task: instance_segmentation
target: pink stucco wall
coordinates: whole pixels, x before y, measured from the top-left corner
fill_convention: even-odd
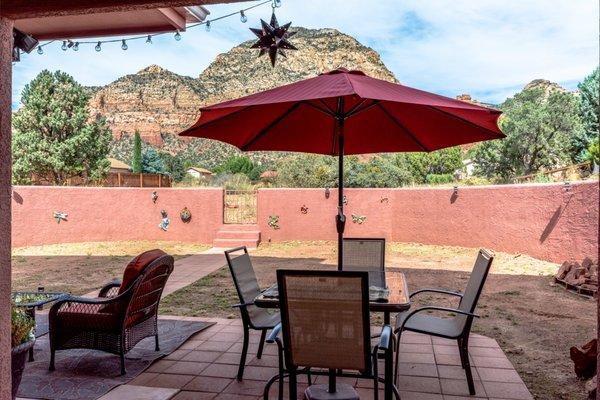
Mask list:
[[[126,240],[159,240],[210,243],[222,223],[223,190],[219,188],[184,189],[164,188],[100,188],[15,186],[13,192],[12,201],[13,233],[12,242],[15,247],[20,246],[89,241]],[[171,222],[167,232],[157,228],[161,220],[161,209],[166,209]],[[179,213],[185,206],[191,211],[192,219],[190,223],[182,223]],[[53,217],[54,210],[68,213],[68,220],[57,223]],[[156,189],[159,199],[154,204],[150,195]]]
[[[598,257],[598,182],[572,184],[567,192],[563,184],[490,186],[482,187],[460,187],[455,196],[452,188],[360,189],[346,189],[348,202],[345,212],[347,216],[346,236],[383,237],[393,241],[489,248],[493,250],[528,254],[537,258],[558,262],[568,259],[581,259],[585,256]],[[279,241],[332,239],[336,238],[334,219],[337,203],[337,192],[332,189],[330,198],[325,200],[324,189],[263,189],[258,192],[258,218],[263,240]],[[269,215],[278,215],[280,228],[276,230],[267,225]],[[361,225],[352,222],[352,213],[367,217]],[[302,205],[309,209],[305,215],[301,213]]]

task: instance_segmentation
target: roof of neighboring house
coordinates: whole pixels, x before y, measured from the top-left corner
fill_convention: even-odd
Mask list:
[[[110,168],[113,169],[131,169],[131,167],[125,163],[117,159],[113,158],[108,158],[108,159],[110,163]]]
[[[267,170],[260,175],[260,178],[264,179],[275,178],[278,176],[278,172],[276,171],[271,170]]]
[[[198,167],[189,167],[188,170],[193,170],[199,173],[203,174],[207,174],[212,175],[212,172],[204,168]]]

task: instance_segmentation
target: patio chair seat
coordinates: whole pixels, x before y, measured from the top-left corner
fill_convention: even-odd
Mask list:
[[[280,313],[269,313],[265,310],[260,310],[264,312],[253,314],[252,325],[257,329],[271,329],[275,327],[280,321]]]
[[[106,312],[102,312],[102,309],[97,306],[83,305],[77,303],[73,303],[59,311],[57,321],[60,326],[70,330],[79,331],[77,330],[90,331],[117,332],[120,330],[120,320],[117,314]]]
[[[442,318],[428,315],[414,314],[407,322],[403,329],[407,330],[432,335],[454,338],[456,338],[460,336],[462,332],[462,325],[457,318]],[[399,329],[409,313],[408,311],[397,314],[395,328]]]

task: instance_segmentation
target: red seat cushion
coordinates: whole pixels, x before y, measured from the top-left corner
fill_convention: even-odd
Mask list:
[[[120,320],[118,314],[105,311],[101,307],[76,303],[74,303],[58,311],[58,323],[63,327],[65,332],[71,331],[75,333],[79,331],[97,331],[108,332],[120,330]]]
[[[120,294],[127,290],[141,274],[147,266],[160,257],[165,256],[165,252],[159,249],[153,249],[140,254],[131,260],[126,267],[123,276],[120,288],[118,293]]]

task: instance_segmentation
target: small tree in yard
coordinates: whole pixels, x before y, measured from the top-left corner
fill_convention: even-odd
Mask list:
[[[132,164],[132,173],[138,173],[142,172],[142,143],[139,131],[136,129],[134,134],[133,141]]]
[[[164,163],[157,151],[153,147],[149,147],[142,153],[142,167],[141,169],[143,173],[149,173],[160,174],[166,172]]]
[[[14,159],[13,164],[13,178],[15,183],[30,183],[33,175],[52,184],[61,185],[66,183],[69,178],[80,177],[86,182],[102,179],[109,172],[110,164],[107,158],[111,137],[111,132],[102,118],[91,118],[87,107],[89,96],[81,85],[76,82],[71,76],[61,71],[51,72],[44,70],[35,79],[25,86],[22,95],[23,106],[13,115],[13,133],[12,150]]]
[[[506,135],[505,139],[486,142],[479,145],[474,152],[474,158],[477,173],[501,181],[508,181],[517,176],[535,173],[543,169],[550,169],[570,162],[572,149],[572,138],[579,134],[581,127],[576,98],[570,93],[559,91],[552,91],[547,97],[542,89],[533,88],[522,91],[506,101],[501,107],[504,113],[499,125]]]
[[[579,112],[581,117],[583,128],[580,135],[576,136],[573,141],[574,153],[574,157],[576,161],[586,158],[588,148],[598,138],[599,132],[599,117],[600,105],[599,96],[600,74],[600,66],[595,71],[584,79],[578,86],[580,94],[579,99]]]

